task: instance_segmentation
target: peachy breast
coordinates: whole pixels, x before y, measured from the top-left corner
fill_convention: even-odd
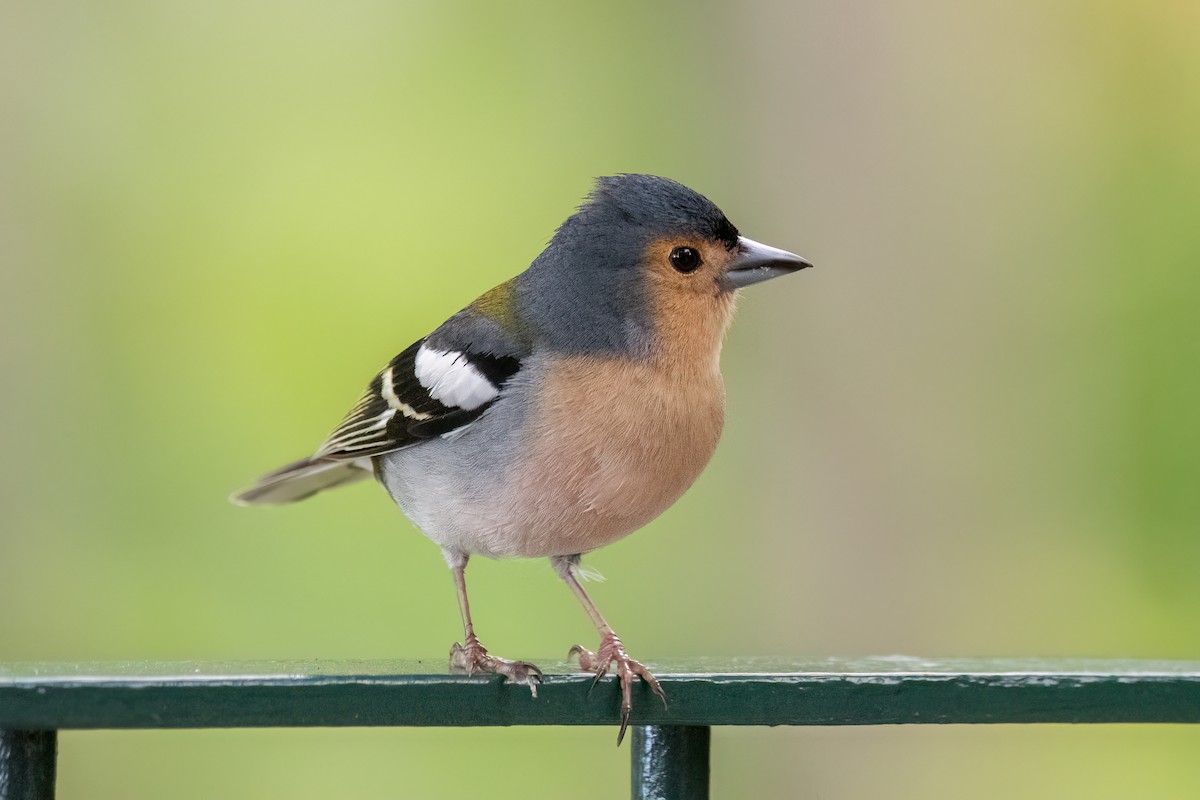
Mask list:
[[[521,555],[537,556],[586,552],[625,536],[658,516],[681,496],[700,474],[716,447],[723,424],[725,391],[715,361],[689,369],[652,360],[638,361],[562,356],[549,363],[537,392],[528,436],[522,446],[525,453],[510,485],[521,501]]]

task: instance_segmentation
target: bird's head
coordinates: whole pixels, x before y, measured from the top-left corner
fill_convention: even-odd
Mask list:
[[[636,355],[651,353],[674,340],[718,343],[731,317],[736,289],[812,266],[800,256],[744,238],[716,205],[700,194],[672,180],[650,175],[631,174],[600,178],[582,207],[562,224],[548,246],[518,281],[524,308],[538,333],[561,350],[583,353]]]

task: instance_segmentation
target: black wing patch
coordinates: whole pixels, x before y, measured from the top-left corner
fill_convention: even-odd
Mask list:
[[[478,418],[495,400],[495,396],[482,404],[469,409],[441,402],[431,392],[445,399],[448,394],[435,385],[427,389],[418,378],[418,355],[426,341],[422,339],[395,357],[374,379],[358,402],[312,457],[316,459],[351,460],[387,453],[454,430]],[[514,357],[472,352],[452,352],[426,351],[425,358],[441,358],[443,366],[449,362],[451,371],[472,370],[471,380],[485,380],[498,393],[506,381],[520,369],[520,360]]]

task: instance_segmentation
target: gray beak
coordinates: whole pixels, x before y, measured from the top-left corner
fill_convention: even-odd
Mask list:
[[[799,255],[756,242],[745,237],[739,237],[737,253],[726,269],[725,277],[733,288],[742,288],[763,281],[814,266]]]

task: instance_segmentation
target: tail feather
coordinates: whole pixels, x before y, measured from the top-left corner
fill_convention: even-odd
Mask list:
[[[374,469],[369,458],[352,461],[307,458],[285,466],[262,477],[252,486],[231,496],[231,501],[239,505],[266,504],[284,504],[299,501],[321,491],[371,477]]]

